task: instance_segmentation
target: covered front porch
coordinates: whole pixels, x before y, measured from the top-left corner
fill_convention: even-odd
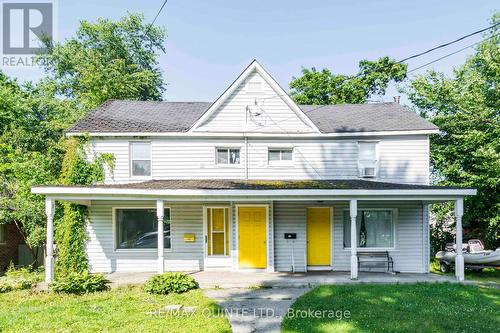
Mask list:
[[[419,279],[428,279],[429,249],[427,204],[434,202],[453,201],[456,208],[457,244],[462,244],[461,221],[463,213],[463,196],[476,194],[474,190],[467,189],[383,183],[357,180],[291,181],[241,181],[206,180],[202,181],[151,181],[143,183],[86,187],[35,187],[32,192],[46,195],[47,230],[46,283],[54,279],[53,224],[55,200],[74,202],[88,206],[90,214],[87,250],[92,271],[119,274],[149,274],[170,271],[188,271],[207,270],[199,278],[210,276],[212,268],[220,276],[238,277],[226,273],[248,274],[247,281],[263,282],[267,279],[278,282],[283,277],[291,278],[298,283],[344,282],[348,280],[371,281],[375,276],[357,272],[359,251],[388,251],[394,258],[395,270],[404,273],[419,273]],[[134,230],[120,229],[122,224],[146,221],[153,229],[141,229],[140,238],[129,239]],[[459,281],[464,280],[463,257],[458,249],[456,274]],[[414,275],[396,275],[382,274],[382,280],[392,280],[396,283]],[[330,271],[326,273],[310,274],[313,270]],[[290,276],[275,271],[297,272]],[[382,233],[372,235],[378,227]]]
[[[315,287],[320,285],[372,283],[389,284],[422,283],[457,282],[457,280],[449,276],[426,273],[407,273],[389,274],[381,272],[359,272],[357,279],[351,279],[349,272],[342,271],[328,272],[320,272],[316,271],[300,273],[270,272],[253,272],[251,275],[246,272],[224,272],[224,273],[212,271],[200,271],[196,272],[186,272],[196,279],[201,288],[250,288],[254,287],[271,288],[304,288]],[[107,275],[112,287],[126,286],[131,285],[142,285],[145,281],[156,273],[120,273],[116,272]]]

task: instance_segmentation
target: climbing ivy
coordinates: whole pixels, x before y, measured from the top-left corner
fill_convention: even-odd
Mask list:
[[[74,272],[82,273],[88,270],[88,259],[85,250],[85,242],[87,238],[85,230],[86,223],[88,219],[88,209],[84,206],[65,202],[62,205],[62,215],[56,225],[56,232],[55,236],[57,245],[57,250],[56,273],[61,276]],[[88,137],[81,137],[79,138],[69,138],[64,143],[66,152],[63,160],[60,181],[62,185],[92,185],[103,181],[105,174],[105,165],[111,173],[114,168],[114,156],[111,154],[96,154],[89,159],[86,153],[91,151],[88,142]]]

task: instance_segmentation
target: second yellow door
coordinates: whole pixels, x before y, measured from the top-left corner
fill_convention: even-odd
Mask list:
[[[307,208],[307,266],[331,266],[331,209],[326,207],[324,208]]]
[[[267,264],[267,258],[266,254],[267,250],[266,223],[266,207],[238,207],[238,246],[239,258],[238,260],[240,268],[266,268]]]

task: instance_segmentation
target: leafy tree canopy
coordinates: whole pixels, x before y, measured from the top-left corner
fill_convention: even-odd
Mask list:
[[[57,94],[76,100],[85,109],[91,109],[109,99],[159,100],[164,90],[162,74],[157,61],[158,51],[165,51],[164,44],[166,34],[164,29],[145,23],[143,15],[135,14],[129,14],[116,22],[106,19],[99,19],[94,23],[82,21],[74,37],[63,42],[52,45],[48,43],[48,52],[40,57],[48,75],[48,81],[52,83]]]
[[[406,78],[406,72],[407,68],[406,64],[400,64],[386,56],[374,61],[363,60],[359,62],[359,70],[357,74],[352,77],[341,74],[334,74],[328,69],[324,69],[317,71],[314,67],[310,69],[302,68],[302,76],[293,78],[290,84],[292,98],[299,104],[323,105],[328,104],[357,103],[365,103],[370,96],[375,95],[383,95],[390,81],[400,82]]]
[[[467,237],[477,237],[485,239],[489,246],[495,247],[500,245],[499,235],[500,221],[500,68],[500,28],[497,27],[484,36],[484,41],[477,46],[475,54],[468,59],[465,64],[457,68],[450,77],[435,71],[430,71],[413,79],[406,91],[410,100],[422,114],[441,129],[441,134],[431,136],[431,162],[435,182],[442,185],[457,185],[478,188],[478,195],[466,198],[466,206],[464,210],[464,223],[471,231]],[[493,23],[500,22],[500,14],[495,14],[492,19]]]

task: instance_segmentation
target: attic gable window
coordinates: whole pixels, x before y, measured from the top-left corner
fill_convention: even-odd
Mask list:
[[[240,164],[240,149],[238,148],[217,148],[216,151],[216,163],[219,165],[236,165]]]
[[[131,177],[151,177],[151,146],[150,142],[130,142],[130,153],[131,159],[130,163],[131,169]]]
[[[377,142],[358,142],[358,161],[359,177],[366,178],[376,178],[378,171],[377,146]]]
[[[263,91],[263,86],[261,81],[249,81],[246,86],[247,92],[250,93],[258,93]]]

